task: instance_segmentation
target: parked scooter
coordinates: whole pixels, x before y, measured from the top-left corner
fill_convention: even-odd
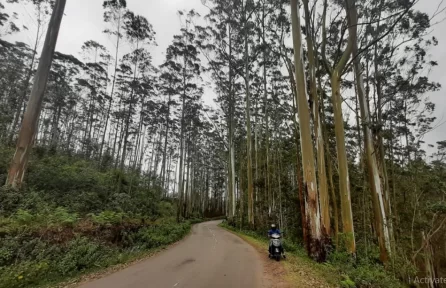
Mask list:
[[[280,234],[272,234],[270,237],[271,244],[269,254],[269,258],[272,258],[279,262],[282,257],[282,254],[285,259],[285,255],[283,253],[283,249],[282,245],[281,236]]]

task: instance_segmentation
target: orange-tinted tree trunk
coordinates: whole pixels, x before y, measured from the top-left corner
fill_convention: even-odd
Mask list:
[[[310,119],[306,87],[305,70],[303,60],[303,54],[300,18],[298,14],[298,0],[291,0],[291,13],[293,37],[296,85],[297,90],[296,99],[298,110],[300,126],[300,133],[303,174],[303,180],[305,197],[306,227],[302,227],[307,230],[307,249],[310,257],[318,261],[323,261],[326,257],[326,242],[323,236],[321,224],[321,215],[319,205],[319,199],[314,159],[314,154],[311,136]]]

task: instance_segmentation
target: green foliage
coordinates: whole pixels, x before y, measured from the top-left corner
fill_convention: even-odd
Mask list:
[[[377,287],[394,288],[405,287],[402,283],[387,271],[384,268],[379,262],[378,250],[368,257],[362,254],[359,255],[355,258],[345,252],[331,252],[327,262],[323,264],[313,263],[308,257],[306,251],[302,245],[294,242],[290,239],[285,237],[283,241],[284,250],[297,256],[308,260],[315,265],[316,269],[324,269],[327,267],[333,268],[342,278],[338,284],[342,288],[359,287]],[[231,225],[227,222],[224,222],[220,225],[225,228],[251,237],[263,241],[267,241],[265,230],[261,233],[252,230],[240,229]]]
[[[175,215],[175,207],[171,202],[161,201],[161,189],[155,185],[148,187],[138,184],[142,176],[134,174],[128,175],[119,171],[109,170],[105,171],[99,170],[95,162],[85,160],[81,158],[59,155],[48,155],[44,149],[36,148],[27,173],[26,184],[20,191],[5,187],[0,187],[0,215],[9,216],[14,214],[20,209],[25,210],[34,215],[41,214],[45,216],[59,207],[64,208],[66,212],[75,213],[79,216],[84,216],[90,213],[97,215],[105,211],[112,211],[118,213],[124,213],[130,216],[137,215],[144,215],[152,217],[170,217]],[[4,158],[0,157],[0,179],[6,179],[7,164],[9,156]],[[0,155],[10,155],[12,150],[0,147]],[[117,192],[116,186],[119,178],[124,186],[121,192]],[[55,218],[69,216],[63,210],[59,210]],[[130,194],[128,184],[131,178],[134,184]],[[112,217],[117,216],[109,214],[102,217]]]
[[[100,212],[98,215],[90,214],[89,214],[95,223],[102,225],[112,225],[119,224],[123,223],[126,219],[127,217],[128,216],[121,212],[107,211],[102,211],[104,212]]]
[[[48,155],[46,150],[37,148],[30,163],[26,185],[20,190],[4,187],[0,187],[0,288],[18,288],[35,287],[44,284],[57,282],[86,272],[100,269],[124,262],[179,240],[190,231],[191,222],[176,223],[174,219],[176,208],[170,200],[162,201],[159,195],[161,190],[155,185],[149,188],[142,185],[137,185],[140,176],[109,170],[100,170],[94,162],[75,157],[56,155]],[[0,179],[6,179],[6,166],[10,156],[0,157]],[[116,193],[115,183],[120,178],[124,187],[120,193]],[[128,181],[132,176],[135,185],[130,194],[128,190]],[[0,149],[0,156],[10,155],[10,149]],[[193,221],[199,222],[200,218]]]
[[[24,225],[31,224],[31,223],[34,219],[34,217],[30,212],[25,210],[19,209],[16,213],[15,217],[18,223]]]
[[[57,265],[57,271],[63,276],[71,276],[80,271],[95,267],[107,266],[110,257],[113,256],[113,248],[108,247],[97,242],[93,242],[89,239],[85,237],[81,237],[70,241],[66,249],[66,253],[61,257]]]
[[[7,169],[9,166],[10,161],[14,152],[11,147],[6,147],[0,146],[0,183],[2,184],[6,182],[7,174]],[[6,189],[4,188],[0,188],[1,189]],[[1,201],[0,204],[1,206]]]
[[[79,219],[77,213],[69,213],[66,208],[61,207],[57,207],[53,212],[48,210],[41,213],[34,214],[27,210],[19,209],[12,218],[14,220],[21,225],[41,225],[49,227],[56,226],[73,226]]]
[[[378,260],[378,250],[376,254],[368,257],[360,254],[355,258],[346,252],[344,251],[334,251],[329,256],[328,263],[337,268],[344,277],[341,284],[345,287],[405,287],[402,283],[387,271]]]
[[[340,284],[342,288],[352,288],[356,287],[355,281],[354,283],[348,276],[344,275],[344,279],[343,280],[342,279]]]
[[[446,214],[446,203],[442,202],[437,202],[435,203],[431,203],[433,204],[429,205],[427,209],[431,212],[436,213],[441,213]]]
[[[176,239],[174,241],[180,239],[188,233],[191,227],[189,222],[178,224],[173,221],[169,221],[164,223],[152,225],[144,228],[139,231],[135,236],[135,242],[139,243],[144,249],[150,249],[156,247],[163,246],[173,242],[172,239]]]
[[[25,210],[18,211],[13,219],[0,218],[0,240],[2,244],[0,251],[0,288],[33,287],[44,283],[57,281],[89,271],[105,268],[138,256],[142,253],[170,244],[181,239],[190,231],[191,224],[187,222],[178,224],[172,219],[159,220],[155,223],[148,223],[133,230],[126,230],[130,220],[124,215],[108,211],[90,216],[101,225],[108,225],[110,230],[102,230],[95,226],[87,231],[83,226],[86,222],[78,221],[75,227],[68,226],[62,230],[51,230],[56,218],[59,224],[69,223],[73,225],[73,215],[57,208],[50,221],[45,222],[48,226],[42,226],[41,220]],[[5,229],[5,226],[14,226],[18,224],[21,229]],[[111,231],[116,231],[115,237],[110,237]],[[28,229],[39,226],[39,230]],[[74,230],[79,231],[78,235],[73,234]],[[112,242],[119,238],[118,243]],[[41,229],[46,227],[46,231]]]

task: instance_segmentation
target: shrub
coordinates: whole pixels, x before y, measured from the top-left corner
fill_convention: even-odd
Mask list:
[[[77,213],[69,213],[65,208],[59,207],[53,212],[54,213],[49,214],[48,221],[47,219],[48,226],[58,225],[67,226],[73,226],[79,219],[79,218]]]
[[[191,226],[189,222],[182,223],[178,224],[171,220],[168,220],[163,223],[152,225],[144,228],[139,231],[135,237],[135,241],[147,249],[167,245],[177,241],[187,234],[189,231]]]
[[[70,242],[66,248],[66,252],[57,262],[57,269],[59,273],[63,276],[68,276],[77,274],[77,273],[88,269],[94,267],[98,267],[102,266],[103,260],[107,259],[110,255],[111,250],[100,244],[92,241],[85,237],[77,238]]]
[[[97,163],[70,156],[50,155],[44,149],[35,148],[27,173],[26,181],[20,190],[2,187],[0,193],[0,288],[26,288],[51,283],[86,272],[106,267],[129,260],[151,249],[170,244],[180,239],[190,231],[190,222],[179,223],[174,222],[175,204],[169,200],[161,201],[161,188],[154,184],[149,187],[144,186],[140,175],[124,173],[97,167]],[[14,150],[0,147],[0,183],[6,180],[7,165]],[[122,186],[121,192],[116,192],[116,184],[120,178]],[[129,181],[134,181],[131,190]]]
[[[124,220],[128,219],[128,216],[121,212],[107,211],[103,211],[97,215],[91,214],[89,214],[94,222],[101,225],[109,225],[120,224],[124,222]]]
[[[49,272],[51,267],[49,263],[45,261],[39,262],[34,262],[26,261],[10,267],[0,267],[0,288],[14,288],[31,287],[35,287]]]
[[[120,246],[96,237],[80,236],[74,238],[66,243],[51,243],[44,239],[34,237],[31,231],[24,229],[17,235],[0,235],[2,244],[0,249],[0,288],[34,287],[43,283],[52,282],[68,277],[75,276],[86,271],[104,268],[122,262],[139,254],[140,252],[170,244],[180,239],[189,232],[191,226],[189,222],[177,223],[171,219],[165,219],[136,230],[120,230],[122,235]],[[98,221],[114,227],[121,227],[121,213],[105,211],[95,216]],[[72,214],[60,209],[51,215],[58,215],[56,219],[71,219]],[[19,215],[23,221],[29,221],[29,212],[22,211]],[[7,225],[18,222],[12,220]],[[69,222],[76,226],[77,222]]]
[[[337,268],[344,277],[345,278],[342,282],[343,287],[384,287],[388,288],[397,287],[404,287],[403,284],[396,279],[375,259],[377,257],[372,253],[367,257],[364,255],[359,255],[356,259],[354,258],[346,252],[332,252],[329,256],[328,262]]]

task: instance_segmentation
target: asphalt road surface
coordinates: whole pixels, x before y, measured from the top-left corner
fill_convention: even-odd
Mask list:
[[[213,221],[195,225],[192,229],[192,233],[184,240],[165,251],[147,260],[129,267],[123,270],[100,279],[83,284],[78,288],[210,288],[255,288],[268,287],[261,278],[263,269],[259,255],[257,251],[238,237],[217,226],[221,221]]]

